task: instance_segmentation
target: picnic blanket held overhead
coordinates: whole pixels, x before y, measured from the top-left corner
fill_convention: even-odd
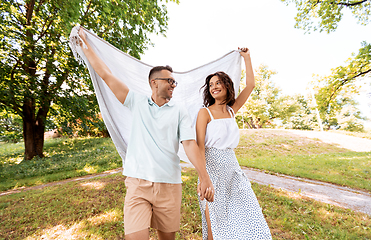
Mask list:
[[[124,165],[127,146],[130,139],[131,125],[133,120],[130,110],[119,102],[105,83],[94,70],[86,58],[79,44],[79,39],[78,31],[81,26],[75,26],[72,30],[70,36],[70,46],[76,59],[87,67],[89,71],[102,116],[114,144],[123,161]],[[216,60],[186,72],[178,72],[174,71],[173,75],[178,84],[173,93],[173,100],[185,105],[194,123],[199,110],[203,104],[201,87],[204,83],[207,76],[218,71],[224,71],[233,79],[236,96],[238,92],[241,75],[241,56],[237,50],[228,53]],[[87,40],[96,53],[110,69],[112,73],[127,85],[131,90],[151,97],[151,90],[148,81],[148,75],[150,70],[153,66],[149,65],[123,52],[84,28]],[[181,143],[178,154],[181,160],[189,162],[185,154]],[[198,57],[196,52],[195,57]]]

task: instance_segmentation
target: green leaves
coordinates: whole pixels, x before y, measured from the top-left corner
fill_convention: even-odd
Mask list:
[[[332,127],[359,131],[363,130],[363,126],[358,120],[363,119],[356,107],[357,103],[354,100],[354,95],[359,93],[356,83],[370,75],[371,69],[371,44],[364,41],[357,55],[353,54],[352,57],[347,60],[345,65],[332,69],[332,74],[315,80],[312,84],[317,86],[318,92],[316,96],[322,118],[325,119],[325,123],[328,128]],[[367,25],[371,20],[371,0],[337,0],[333,1],[303,0],[280,0],[288,5],[291,3],[295,4],[298,11],[296,18],[296,27],[307,31],[305,32],[317,31],[330,33],[336,30],[339,23],[342,19],[344,11],[349,10],[361,25]]]
[[[9,0],[1,3],[0,10],[0,109],[7,109],[23,117],[23,106],[25,101],[33,102],[32,117],[26,120],[36,123],[39,117],[50,119],[58,126],[81,119],[84,126],[92,124],[88,119],[95,118],[99,111],[96,99],[92,94],[93,88],[87,70],[75,61],[68,45],[68,37],[73,26],[79,24],[94,31],[97,35],[138,59],[151,42],[148,38],[149,33],[164,34],[167,28],[167,10],[163,2],[154,0],[145,1],[119,0],[110,1],[106,0],[64,0],[42,1],[21,1]]]
[[[345,66],[340,66],[332,70],[332,74],[324,78],[326,82],[325,85],[329,91],[330,89],[328,97],[324,105],[327,106],[331,103],[343,86],[348,85],[353,85],[358,78],[364,77],[371,72],[371,44],[365,43],[367,42],[362,42],[362,47],[357,55],[347,60]]]
[[[0,112],[0,141],[17,143],[18,142],[22,139],[22,122],[21,118],[17,115],[13,114],[6,110],[4,110]]]
[[[357,19],[360,24],[365,25],[370,22],[371,5],[371,1],[367,0],[359,0],[355,1],[343,0],[328,1],[310,0],[280,0],[287,5],[291,3],[296,5],[298,12],[296,18],[296,23],[295,27],[301,29],[306,30],[306,32],[317,31],[324,31],[328,33],[335,31],[337,27],[343,16],[343,12],[347,9],[351,10],[353,16]]]
[[[287,118],[292,115],[292,113],[296,111],[297,107],[294,103],[293,98],[288,96],[281,96],[281,90],[277,87],[275,85],[271,78],[276,72],[268,69],[268,66],[264,65],[260,65],[255,71],[256,72],[255,81],[255,88],[248,100],[239,111],[236,118],[239,119],[239,124],[242,125],[242,119],[243,117],[243,122],[247,124],[249,128],[260,128],[270,126],[274,126],[274,120],[278,119],[282,120]]]
[[[249,128],[270,128],[279,127],[289,129],[294,129],[309,130],[318,129],[319,125],[316,117],[315,106],[310,97],[298,94],[293,96],[287,95],[283,95],[280,88],[276,87],[271,77],[277,72],[268,69],[267,65],[260,65],[255,71],[255,88],[248,100],[239,111],[237,114],[237,122],[240,128],[246,125]],[[244,84],[241,82],[241,88],[244,88]]]
[[[360,87],[358,83],[364,78],[367,79],[368,74],[371,72],[371,44],[363,42],[358,54],[353,56],[347,60],[343,66],[340,66],[332,70],[332,74],[317,78],[312,84],[316,86],[317,91],[316,98],[322,118],[325,119],[325,124],[329,126],[334,126],[338,128],[356,131],[362,131],[363,127],[360,120],[364,119],[357,107],[358,103],[354,99],[355,95],[359,94]]]

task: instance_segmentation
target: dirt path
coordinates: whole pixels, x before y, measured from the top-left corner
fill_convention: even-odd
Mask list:
[[[361,212],[371,215],[371,194],[367,192],[339,186],[334,184],[326,183],[318,181],[278,174],[267,174],[262,171],[250,168],[242,167],[242,169],[250,180],[257,183],[265,185],[269,185],[272,187],[295,193],[326,203],[331,204]],[[191,164],[183,163],[181,167],[193,167]]]
[[[273,175],[264,173],[264,172],[246,168],[242,168],[250,180],[265,185],[269,185],[275,188],[282,189],[290,192],[294,192],[307,197],[326,203],[331,204],[365,213],[371,216],[371,194],[367,192],[339,186],[334,184],[327,183],[301,178],[278,174]]]

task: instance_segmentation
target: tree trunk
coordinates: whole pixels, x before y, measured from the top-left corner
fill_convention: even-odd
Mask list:
[[[31,160],[34,156],[44,157],[43,152],[44,139],[45,123],[45,118],[39,117],[35,118],[35,105],[33,99],[29,99],[24,102],[23,111],[23,133],[25,148],[25,160]]]
[[[251,117],[248,122],[247,120],[246,122],[248,125],[250,129],[256,129],[257,128],[254,123],[254,119]]]
[[[247,124],[247,125],[249,129],[253,129],[251,122],[249,122],[248,120],[244,122]]]

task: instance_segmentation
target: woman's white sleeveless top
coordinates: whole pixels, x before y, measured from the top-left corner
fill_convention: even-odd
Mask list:
[[[214,119],[209,109],[207,107],[206,109],[211,117],[211,121],[207,125],[205,139],[205,147],[208,148],[226,149],[229,148],[233,149],[236,148],[239,142],[239,131],[238,126],[235,120],[234,115],[233,109],[231,107],[227,106],[229,112],[231,116],[231,118]]]

